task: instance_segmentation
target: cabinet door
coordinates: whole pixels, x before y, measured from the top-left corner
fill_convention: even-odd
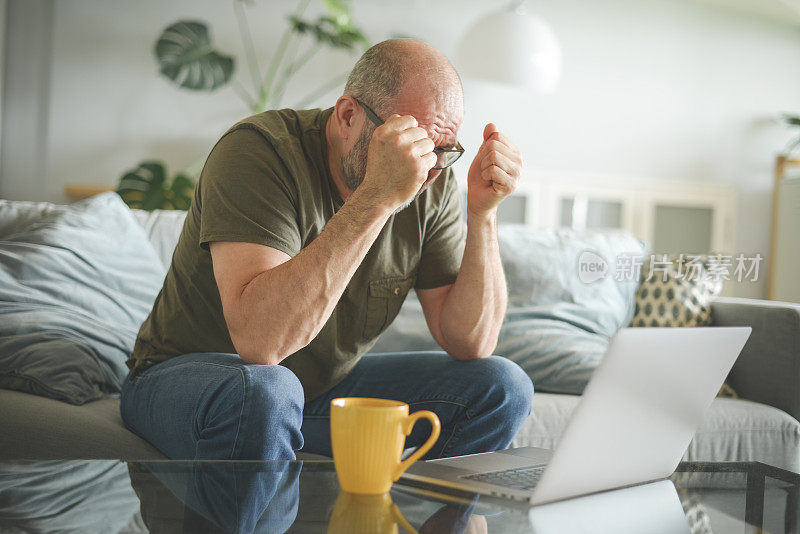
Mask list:
[[[653,207],[653,217],[654,215],[652,249],[653,253],[676,253],[699,254],[709,253],[713,251],[713,227],[714,211],[713,207],[674,205],[670,204],[656,203]]]
[[[623,214],[624,208],[622,200],[592,198],[585,195],[577,195],[573,196],[562,196],[560,200],[559,213],[559,220],[560,226],[569,227],[577,230],[592,229],[618,229],[623,228]]]
[[[609,187],[604,182],[600,185],[596,182],[590,185],[559,183],[550,182],[543,190],[541,212],[543,216],[541,221],[545,227],[568,227],[576,230],[597,229],[623,229],[635,234],[636,230],[634,222],[635,200],[635,191],[628,188],[619,188]]]

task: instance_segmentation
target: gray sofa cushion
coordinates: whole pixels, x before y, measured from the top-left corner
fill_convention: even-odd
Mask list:
[[[0,430],[0,460],[36,459],[40,460],[79,459],[162,460],[166,458],[160,451],[125,427],[120,415],[119,400],[115,398],[106,398],[77,406],[31,394],[0,389]],[[297,452],[298,459],[322,459],[318,455]]]
[[[135,459],[140,460],[165,459],[164,455],[147,442],[126,429],[120,415],[118,398],[105,398],[77,406],[35,395],[0,389],[0,428],[14,430],[0,432],[0,459]]]
[[[712,303],[712,319],[715,326],[753,326],[753,332],[737,360],[730,374],[728,382],[740,396],[784,410],[795,418],[800,420],[800,323],[800,303],[793,303],[741,298],[718,297]]]
[[[628,232],[614,230],[581,232],[566,228],[533,230],[523,225],[501,225],[498,229],[498,237],[503,265],[509,289],[509,310],[516,312],[524,312],[527,316],[561,321],[586,331],[610,338],[620,327],[628,325],[633,315],[638,279],[616,280],[613,273],[616,260],[619,255],[640,256],[644,251],[644,245]],[[594,281],[585,281],[579,273],[587,259],[605,260],[608,271]]]
[[[119,391],[119,384],[128,372],[125,363],[141,323],[149,312],[164,275],[164,269],[144,233],[120,198],[112,192],[67,206],[45,206],[29,203],[0,202],[0,212],[5,214],[7,207],[17,215],[17,224],[6,218],[0,238],[0,387],[34,393],[76,404],[84,403]]]
[[[616,258],[621,255],[638,256],[644,252],[643,244],[625,231],[595,231],[577,232],[570,229],[536,230],[517,225],[504,225],[497,230],[509,295],[508,307],[495,352],[516,362],[528,373],[539,391],[580,394],[605,353],[609,341],[616,331],[630,322],[634,309],[637,280],[615,280],[614,273]],[[607,269],[604,275],[587,282],[578,272],[588,257],[593,260],[604,261]]]
[[[157,210],[151,211],[131,210],[132,214],[143,228],[150,242],[160,259],[165,269],[170,266],[172,257],[184,224],[188,212],[177,210]]]
[[[124,527],[138,514],[140,503],[132,487],[126,463],[110,460],[93,462],[69,461],[39,461],[3,462],[0,466],[0,518],[3,532],[24,532],[77,533],[98,532],[111,533],[122,532]]]
[[[758,461],[795,471],[800,470],[800,422],[778,409],[750,401],[726,398],[717,398],[713,402],[703,423],[698,430],[684,457],[685,461]],[[578,396],[542,393],[535,393],[533,401],[532,412],[513,441],[512,446],[533,446],[553,449],[557,444],[574,410],[582,398]]]
[[[35,220],[64,207],[56,204],[45,202],[19,201],[10,201],[0,199],[0,236],[8,235],[17,231],[27,229]]]

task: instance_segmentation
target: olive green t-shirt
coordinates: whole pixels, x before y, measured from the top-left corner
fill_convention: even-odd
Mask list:
[[[293,257],[319,234],[343,203],[328,168],[325,126],[333,108],[322,110],[289,110],[269,111],[244,119],[225,133],[212,150],[202,172],[161,292],[140,331],[128,365],[132,369],[138,361],[148,358],[160,361],[186,353],[205,352],[236,353],[224,319],[219,291],[213,274],[209,243],[215,241],[250,242],[278,249]],[[454,283],[459,270],[466,239],[457,182],[448,168],[406,208],[391,216],[348,284],[329,319],[311,343],[281,361],[299,377],[308,400],[327,391],[345,377],[396,316],[410,288],[428,289]],[[289,289],[285,299],[293,299]]]

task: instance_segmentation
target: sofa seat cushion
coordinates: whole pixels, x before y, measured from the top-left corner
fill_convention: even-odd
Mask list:
[[[14,429],[8,432],[0,431],[0,461],[13,460],[66,460],[121,459],[133,461],[163,460],[167,457],[146,441],[127,429],[121,419],[118,399],[110,397],[78,406],[39,396],[0,388],[0,429]],[[328,458],[316,454],[299,452],[295,455],[301,460],[324,460]]]
[[[118,399],[109,397],[78,406],[39,396],[15,391],[0,389],[0,428],[14,430],[0,433],[0,459],[37,459],[41,460],[60,459],[119,459],[140,460],[165,459],[164,455],[147,442],[126,429],[120,415]]]
[[[778,409],[762,404],[740,399],[718,398],[713,401],[706,419],[697,432],[683,459],[687,461],[758,461],[795,471],[800,470],[800,422]],[[570,395],[535,393],[531,413],[511,445],[516,447],[531,446],[554,449],[581,397]]]

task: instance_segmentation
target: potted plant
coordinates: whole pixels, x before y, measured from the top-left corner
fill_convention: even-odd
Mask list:
[[[338,49],[350,52],[366,49],[369,44],[362,31],[352,24],[348,0],[321,0],[325,8],[325,13],[312,20],[303,18],[311,0],[300,0],[294,13],[288,17],[288,24],[265,70],[258,59],[245,9],[246,0],[233,0],[233,6],[252,84],[250,88],[235,77],[237,60],[214,47],[208,25],[199,20],[182,20],[169,25],[156,40],[154,51],[160,73],[180,88],[193,91],[215,91],[230,83],[253,114],[280,106],[288,83],[311,59],[324,49]],[[164,162],[146,161],[122,175],[116,191],[130,207],[146,210],[163,209],[188,209],[197,176],[206,158],[202,158],[169,180]],[[347,73],[343,73],[298,100],[293,106],[302,108],[346,79]]]

